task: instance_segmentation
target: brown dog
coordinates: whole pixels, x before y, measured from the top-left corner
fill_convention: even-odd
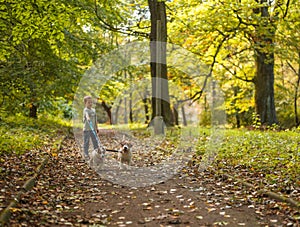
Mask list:
[[[127,141],[123,141],[120,143],[121,147],[120,150],[118,152],[118,159],[120,168],[122,168],[122,165],[127,164],[127,165],[131,165],[132,161],[132,152],[131,150],[132,144]]]

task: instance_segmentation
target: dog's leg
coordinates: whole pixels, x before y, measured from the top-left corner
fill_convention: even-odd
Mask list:
[[[119,169],[123,169],[123,164],[120,159],[119,164]]]
[[[122,161],[121,163],[122,159],[121,161],[122,155],[122,151],[118,151],[117,158],[117,159],[119,163],[119,169],[122,169]]]
[[[100,156],[100,164],[99,162],[97,171],[101,169],[102,169],[103,165],[104,165],[104,161],[105,157],[104,153],[101,153]]]
[[[89,161],[89,166],[92,167],[93,167],[93,159],[92,157]]]

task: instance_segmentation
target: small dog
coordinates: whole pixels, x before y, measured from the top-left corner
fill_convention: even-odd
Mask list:
[[[99,147],[99,148],[93,150],[90,155],[89,165],[97,171],[98,170],[103,166],[105,154],[105,150],[104,150]]]
[[[132,144],[126,141],[123,141],[120,143],[121,147],[119,151],[118,152],[118,156],[119,166],[121,169],[124,164],[131,165],[132,161],[132,152],[131,150]]]

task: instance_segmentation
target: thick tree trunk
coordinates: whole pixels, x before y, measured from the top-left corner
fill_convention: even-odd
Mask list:
[[[254,79],[255,89],[255,101],[256,111],[259,116],[261,123],[269,125],[278,124],[276,116],[274,96],[274,54],[258,52],[256,58],[256,75]]]
[[[165,3],[163,2],[159,2],[156,0],[148,0],[148,4],[150,9],[151,17],[150,49],[151,53],[151,61],[150,65],[151,69],[152,85],[152,119],[156,116],[162,115],[164,122],[167,126],[174,125],[172,121],[172,112],[170,106],[169,95],[168,80],[167,76],[166,53],[167,31],[167,25]],[[158,77],[161,89],[161,98],[157,97],[157,85],[156,80]],[[157,50],[157,43],[161,47]],[[158,28],[158,20],[160,25]],[[157,70],[159,67],[159,71]]]
[[[256,13],[260,14],[261,18],[262,18],[261,23],[256,29],[255,46],[255,52],[256,74],[254,79],[255,89],[255,103],[256,111],[259,117],[262,124],[270,125],[278,123],[276,116],[274,96],[274,48],[273,48],[276,29],[276,24],[271,24],[269,17],[268,6],[258,8]],[[260,0],[260,3],[266,3],[266,0]],[[260,32],[263,27],[264,33]]]

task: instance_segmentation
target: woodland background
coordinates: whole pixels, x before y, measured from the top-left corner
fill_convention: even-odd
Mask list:
[[[48,1],[36,0],[34,1],[4,1],[0,4],[1,16],[0,24],[1,28],[0,79],[0,109],[2,118],[9,116],[28,116],[34,118],[44,115],[52,115],[72,118],[71,106],[77,86],[85,71],[102,55],[111,51],[121,45],[137,40],[156,40],[150,27],[155,27],[155,21],[166,19],[166,42],[176,44],[198,56],[200,61],[209,66],[210,70],[207,77],[217,81],[225,97],[225,104],[222,108],[226,110],[227,122],[230,127],[252,126],[253,121],[268,125],[277,124],[285,128],[297,127],[299,123],[298,103],[300,78],[299,21],[299,2],[295,0],[287,1],[255,1],[251,0],[239,1],[179,1],[70,1],[66,0]],[[102,121],[108,121],[109,111],[122,89],[144,78],[149,78],[149,65],[138,67],[129,67],[116,74],[99,93],[99,104],[105,108]],[[194,102],[200,103],[204,110],[200,113],[203,124],[209,125],[210,114],[202,84],[198,83],[198,78],[171,68],[166,71],[169,81],[181,87],[186,95]],[[130,106],[128,113],[132,122],[149,122],[149,112]],[[183,98],[178,94],[172,94],[170,102],[171,108],[179,106]],[[147,102],[150,109],[151,102]],[[147,93],[151,95],[151,89]],[[142,116],[137,115],[142,112]]]
[[[139,41],[152,43],[156,41],[161,43],[161,49],[151,48],[151,64],[129,66],[115,73],[93,96],[100,126],[104,131],[102,142],[109,147],[114,143],[110,129],[130,125],[130,130],[140,142],[135,149],[145,151],[142,141],[149,135],[147,128],[160,111],[168,130],[159,150],[134,157],[140,166],[154,165],[173,151],[180,140],[177,136],[184,130],[191,126],[190,115],[196,118],[197,137],[183,142],[195,149],[193,156],[180,174],[185,175],[195,189],[210,182],[212,191],[220,185],[227,185],[219,190],[232,196],[230,207],[237,202],[245,208],[245,213],[267,226],[276,223],[291,226],[299,226],[300,163],[299,104],[300,68],[300,0],[128,0],[0,0],[0,163],[1,209],[12,213],[14,224],[26,223],[30,226],[42,223],[54,224],[110,224],[123,223],[118,214],[112,212],[112,206],[120,207],[120,195],[113,193],[116,187],[99,180],[80,158],[72,130],[75,126],[71,119],[80,115],[73,107],[78,86],[100,57],[132,42]],[[166,43],[173,44],[193,54],[205,69],[204,74],[197,74],[199,68],[187,73],[167,64],[157,64],[156,53],[160,49],[162,59],[168,60],[164,50]],[[219,205],[210,191],[203,194],[203,201],[212,201],[213,204],[190,205],[183,209],[200,208],[174,215],[169,213],[161,218],[169,225],[182,214],[186,220],[203,224],[203,217],[210,221],[212,213]],[[114,201],[108,201],[104,217],[86,209],[92,200],[104,202],[103,198],[84,193],[95,188],[95,181],[106,191],[98,191],[116,196]],[[213,147],[209,147],[214,137],[211,133],[213,114],[226,113],[226,122],[221,122],[222,139]],[[35,180],[42,159],[50,161],[33,193],[25,193],[23,185],[27,178]],[[170,101],[166,102],[152,97],[157,88],[152,78],[162,78],[169,82],[162,85]],[[210,148],[217,154],[205,172],[198,171],[203,158]],[[128,200],[121,204],[133,204],[136,209],[142,207],[150,189],[142,191],[140,200]],[[213,107],[208,90],[222,93],[225,101]],[[16,197],[18,191],[26,194],[19,207],[4,210]],[[264,194],[279,193],[274,196],[281,203],[263,199]],[[225,212],[220,208],[223,221],[214,225],[223,225],[234,218],[225,219]],[[196,67],[183,57],[179,61],[183,65]],[[208,209],[208,213],[198,217],[193,212]],[[244,217],[236,209],[231,217]],[[130,223],[140,223],[139,217],[133,217]],[[167,184],[161,187],[172,192],[171,186]],[[242,181],[249,189],[236,186]],[[183,192],[190,199],[191,190]],[[73,190],[74,197],[70,198],[69,190]],[[222,197],[218,197],[222,202],[229,204]],[[81,217],[74,215],[79,209]],[[166,202],[167,208],[174,205]],[[174,179],[175,188],[179,181]],[[157,223],[161,223],[161,219],[157,218]],[[255,207],[255,212],[248,212]],[[162,207],[160,212],[167,212]],[[166,217],[171,218],[168,223]]]

